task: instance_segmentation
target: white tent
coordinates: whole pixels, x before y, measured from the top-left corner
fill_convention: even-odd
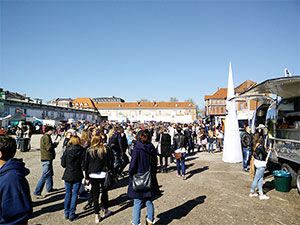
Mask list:
[[[232,74],[231,61],[229,65],[228,86],[227,93],[226,108],[225,131],[224,136],[224,140],[223,161],[226,162],[233,163],[237,163],[242,162],[243,159],[241,146],[240,139],[238,121],[237,116],[236,105],[235,100],[230,101],[228,100],[234,97],[234,87]]]

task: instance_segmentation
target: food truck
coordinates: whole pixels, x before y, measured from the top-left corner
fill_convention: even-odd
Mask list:
[[[280,166],[282,170],[288,170],[291,174],[291,187],[297,187],[300,194],[300,76],[294,76],[292,77],[284,77],[267,80],[251,88],[240,95],[239,98],[261,99],[261,104],[255,111],[252,121],[252,133],[261,124],[265,125],[269,130],[270,142],[271,143],[269,147],[274,150],[271,155],[269,161],[270,163],[274,163]]]

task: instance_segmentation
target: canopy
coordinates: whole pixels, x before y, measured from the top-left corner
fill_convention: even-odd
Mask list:
[[[21,121],[26,121],[26,116],[25,116],[21,113],[16,113],[16,114],[10,117],[9,120],[10,121],[14,122]]]
[[[265,95],[243,95],[241,96],[237,96],[233,98],[229,99],[229,101],[233,101],[233,100],[237,101],[254,100],[262,103],[263,104],[270,104],[275,101],[273,98]]]
[[[283,77],[274,79],[270,79],[263,82],[259,84],[240,94],[240,96],[249,95],[268,94],[274,94],[279,96],[283,98],[290,98],[299,96],[300,92],[300,76],[294,76],[292,77]]]

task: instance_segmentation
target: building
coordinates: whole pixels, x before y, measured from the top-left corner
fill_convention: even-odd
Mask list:
[[[100,97],[91,99],[94,100],[92,101],[96,103],[107,102],[125,102],[125,100],[121,98],[113,96],[111,97]]]
[[[48,104],[57,106],[68,107],[73,107],[72,103],[73,101],[73,99],[69,98],[57,98],[53,99],[46,103]]]
[[[15,114],[20,113],[25,116],[26,116],[26,120],[30,121],[34,118],[41,120],[52,120],[56,125],[61,121],[78,121],[80,120],[85,121],[89,121],[93,122],[100,121],[101,116],[97,109],[85,108],[81,108],[67,107],[50,104],[43,104],[41,99],[35,99],[33,100],[25,95],[20,95],[20,94],[8,91],[4,91],[0,87],[0,118],[5,118],[10,116],[14,116]],[[4,125],[7,126],[7,120]]]
[[[204,99],[205,99],[205,116],[212,119],[215,118],[224,118],[226,115],[226,104],[227,92],[227,88],[218,88],[218,90],[212,95],[206,95]],[[260,104],[259,102],[252,100],[248,101],[244,100],[246,101],[236,101],[237,107],[237,111],[238,119],[241,120],[247,120],[249,116],[252,118],[253,113],[255,110]],[[241,93],[248,89],[257,84],[251,80],[247,80],[235,88],[235,95],[237,96]]]
[[[158,121],[173,122],[190,123],[196,120],[196,109],[194,105],[188,102],[127,102],[100,102],[96,103],[89,98],[78,98],[73,101],[74,107],[81,107],[85,108],[97,109],[101,115],[102,119],[121,122],[123,121],[138,122],[153,121],[160,122]]]

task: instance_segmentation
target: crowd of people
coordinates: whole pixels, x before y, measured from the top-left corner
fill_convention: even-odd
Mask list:
[[[47,193],[55,192],[53,181],[53,161],[56,157],[56,148],[62,139],[61,165],[64,169],[63,177],[65,188],[64,215],[67,220],[73,221],[77,219],[76,209],[78,196],[82,185],[91,186],[88,196],[88,200],[83,209],[93,208],[95,215],[95,224],[110,215],[108,196],[111,187],[107,187],[107,181],[110,176],[116,181],[127,175],[129,176],[127,196],[133,200],[132,225],[140,225],[140,211],[143,204],[147,207],[146,224],[154,224],[154,207],[152,202],[153,198],[160,194],[159,187],[156,176],[157,172],[168,173],[168,162],[173,163],[176,159],[177,176],[185,180],[186,176],[185,160],[187,156],[195,151],[207,151],[212,153],[216,151],[222,151],[223,145],[223,131],[222,126],[213,126],[201,124],[172,124],[168,123],[132,124],[113,124],[105,122],[100,124],[82,123],[73,124],[68,127],[60,125],[54,134],[54,127],[46,126],[40,141],[41,164],[43,169],[42,175],[36,186],[33,196],[37,199],[46,198],[42,194],[45,184]],[[16,152],[17,142],[1,131],[0,152],[0,193],[5,193],[9,185],[15,185],[14,181],[19,182],[25,190],[19,199],[2,198],[0,210],[0,223],[26,223],[32,212],[32,206],[28,183],[25,177],[29,172],[22,161],[13,158]],[[260,199],[268,199],[269,197],[263,194],[262,187],[263,176],[266,165],[268,136],[258,133],[253,136],[248,127],[241,137],[244,159],[242,168],[247,171],[250,155],[253,159],[256,170],[249,197],[259,196],[255,191],[257,185]],[[151,188],[143,191],[137,191],[133,181],[135,174],[143,174],[148,171],[151,178]],[[6,171],[13,165],[17,165],[15,171],[21,174],[19,179],[9,182],[2,182],[3,177],[9,176],[14,170]],[[14,205],[27,205],[12,213],[6,205],[13,201]],[[123,171],[129,163],[128,173]],[[99,198],[101,192],[101,203],[99,206]]]

